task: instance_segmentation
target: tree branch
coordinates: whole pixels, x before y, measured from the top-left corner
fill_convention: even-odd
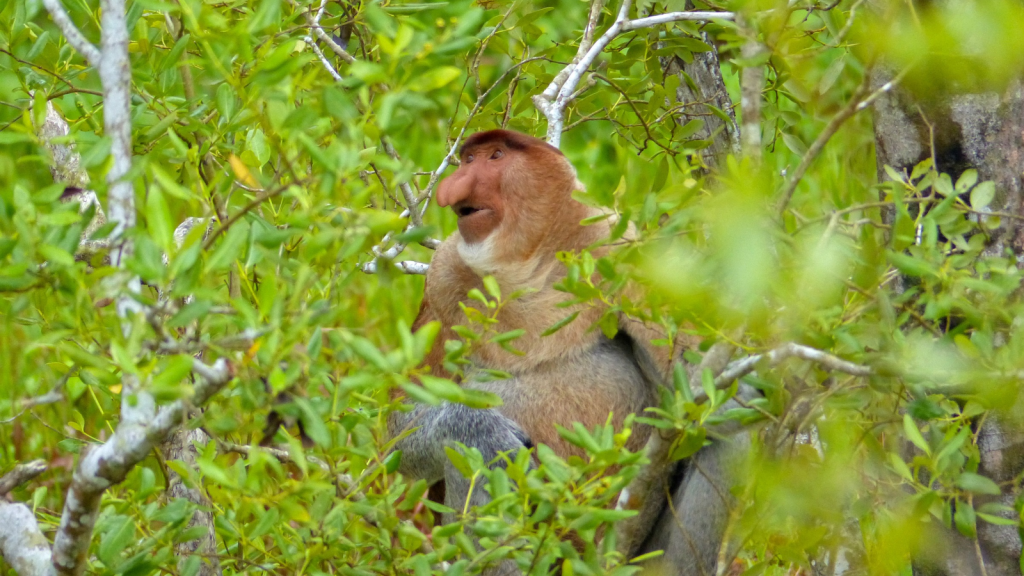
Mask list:
[[[81,239],[84,248],[89,248],[89,239],[94,232],[106,222],[106,215],[95,192],[89,188],[90,180],[87,172],[81,165],[81,157],[73,141],[62,143],[55,143],[56,139],[69,136],[70,128],[67,122],[56,110],[52,103],[48,101],[43,125],[37,127],[37,133],[50,155],[50,171],[55,182],[64,183],[66,188],[62,199],[67,202],[75,201],[80,205],[80,212],[85,212],[91,207],[95,207],[95,214],[92,220],[82,232]]]
[[[715,387],[721,389],[730,386],[733,381],[752,372],[758,363],[766,359],[770,365],[774,366],[789,358],[794,357],[818,364],[831,371],[840,372],[860,377],[866,377],[874,374],[874,370],[870,367],[853,363],[842,359],[817,349],[794,343],[788,343],[764,354],[758,354],[730,363],[722,373],[715,380]],[[700,402],[707,398],[698,396],[695,401]]]
[[[50,14],[54,23],[61,31],[71,46],[81,54],[93,67],[98,67],[101,59],[101,52],[95,45],[88,41],[72,21],[62,4],[60,0],[41,0],[44,6]]]
[[[51,576],[53,572],[49,543],[41,532],[32,511],[22,503],[8,503],[0,499],[0,555],[18,576]]]
[[[747,37],[741,48],[741,57],[747,61],[741,72],[740,84],[741,88],[741,96],[740,107],[742,114],[742,125],[740,133],[742,150],[745,157],[749,158],[756,163],[760,162],[762,154],[761,133],[761,97],[765,80],[765,72],[764,65],[756,62],[765,51],[763,44],[757,38],[757,32],[753,27],[749,26],[747,18],[739,18],[738,22],[741,29]]]
[[[160,408],[150,422],[140,422],[123,418],[112,436],[105,443],[93,447],[83,454],[74,473],[53,547],[53,560],[58,576],[77,576],[85,570],[85,558],[90,544],[102,494],[109,487],[122,481],[133,467],[146,457],[155,445],[163,442],[182,421],[187,405],[201,406],[233,378],[233,367],[222,357],[210,366],[198,360],[193,360],[193,372],[198,377],[191,400],[180,399]]]
[[[315,18],[310,11],[294,2],[292,4],[303,11],[306,20],[311,30],[315,36],[329,46],[334,53],[347,63],[355,63],[356,59],[344,48],[336,43],[327,33],[325,33],[320,25],[320,21],[325,10],[327,0],[323,0]]]
[[[802,158],[800,163],[786,181],[777,210],[780,216],[784,213],[800,180],[831,138],[847,120],[857,113],[865,109],[880,96],[896,87],[912,67],[908,67],[892,80],[884,84],[861,101],[860,98],[866,91],[868,80],[867,75],[847,105],[833,117],[809,148]]]
[[[38,476],[47,470],[47,463],[43,460],[39,459],[27,463],[15,465],[15,468],[2,477],[0,477],[0,497],[4,496],[14,489]]]
[[[632,5],[632,0],[623,0],[616,18],[609,28],[593,44],[587,40],[592,34],[600,13],[600,8],[596,10],[592,8],[586,29],[576,56],[570,64],[557,75],[542,93],[533,97],[534,104],[548,121],[547,142],[558,148],[563,130],[565,109],[578,95],[576,88],[583,76],[597,57],[615,37],[624,32],[677,21],[690,20],[734,19],[736,14],[729,12],[700,12],[696,11],[676,12],[630,20],[628,16]]]
[[[675,463],[670,460],[672,446],[679,430],[655,430],[645,446],[644,453],[649,462],[620,494],[616,506],[617,510],[639,510],[639,514],[616,524],[616,536],[617,550],[626,555],[635,552],[640,542],[649,532],[657,516],[653,503],[660,503],[661,492],[657,490],[658,483],[667,478]],[[816,363],[829,370],[864,377],[875,374],[870,367],[852,363],[817,349],[793,343],[788,343],[764,354],[758,354],[727,364],[729,357],[736,348],[730,344],[718,343],[709,350],[700,364],[690,371],[691,382],[699,382],[701,373],[706,369],[718,375],[714,381],[716,388],[721,389],[731,386],[734,381],[752,372],[761,361],[766,360],[773,367],[789,358],[795,357]],[[707,394],[701,389],[695,396],[695,403],[700,404],[707,401]]]

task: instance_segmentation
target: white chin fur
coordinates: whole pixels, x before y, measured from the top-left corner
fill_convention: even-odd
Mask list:
[[[480,242],[472,243],[467,243],[463,238],[457,245],[458,253],[463,260],[477,275],[482,277],[493,272],[496,268],[494,260],[494,235],[492,234]]]
[[[537,273],[538,262],[536,258],[520,262],[498,262],[496,257],[494,233],[480,242],[474,243],[467,243],[463,238],[457,245],[458,253],[467,266],[477,275],[482,278],[487,275],[493,275],[501,285],[510,289],[517,289],[525,287],[538,287],[544,283],[546,275]]]

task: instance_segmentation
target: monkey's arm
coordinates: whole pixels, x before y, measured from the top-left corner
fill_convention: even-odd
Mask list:
[[[475,409],[459,404],[446,403],[436,406],[417,405],[411,412],[393,412],[389,418],[389,431],[392,437],[400,435],[407,429],[415,429],[412,433],[397,442],[394,449],[403,451],[398,471],[404,475],[424,479],[432,483],[446,478],[445,470],[448,459],[444,448],[458,442],[480,451],[486,463],[494,460],[499,452],[514,451],[521,447],[531,447],[532,443],[520,426],[494,409]]]

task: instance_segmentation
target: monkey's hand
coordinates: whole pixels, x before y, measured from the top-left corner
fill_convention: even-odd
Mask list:
[[[430,484],[446,477],[445,469],[449,461],[444,449],[457,443],[479,450],[485,462],[495,461],[500,452],[510,452],[514,453],[521,447],[532,448],[532,443],[527,435],[519,425],[494,409],[475,409],[459,404],[444,404],[437,406],[427,406],[419,405],[410,412],[392,414],[388,425],[394,435],[408,427],[419,427],[409,435],[397,442],[395,448],[403,452],[398,471],[407,476],[425,479]]]

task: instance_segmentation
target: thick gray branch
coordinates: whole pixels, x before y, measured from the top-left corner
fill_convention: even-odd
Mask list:
[[[86,555],[90,544],[102,494],[109,487],[122,481],[133,467],[147,456],[154,446],[164,441],[182,421],[187,406],[203,404],[232,379],[233,373],[231,365],[223,358],[209,366],[196,359],[193,364],[194,375],[198,376],[193,397],[188,401],[181,399],[160,408],[151,422],[138,422],[123,418],[110,440],[92,448],[82,456],[73,476],[53,548],[54,565],[59,575],[76,576],[84,572]]]
[[[53,572],[49,543],[41,532],[31,510],[22,503],[8,503],[0,499],[0,554],[9,566],[20,576],[51,576]]]

